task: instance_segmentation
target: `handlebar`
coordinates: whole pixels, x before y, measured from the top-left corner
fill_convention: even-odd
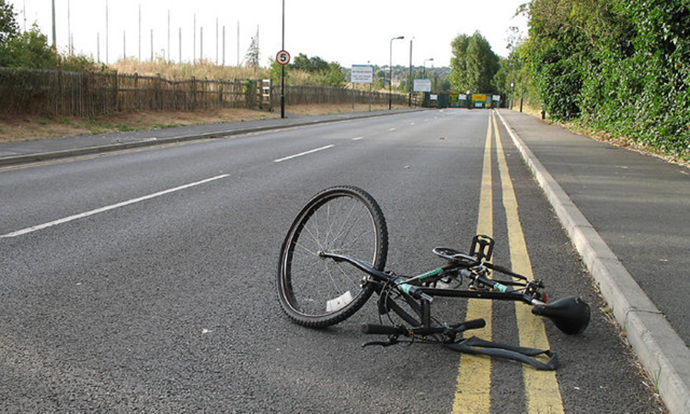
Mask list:
[[[408,330],[402,326],[381,325],[375,324],[370,324],[364,323],[361,327],[361,332],[365,334],[382,335],[401,335],[408,336]]]

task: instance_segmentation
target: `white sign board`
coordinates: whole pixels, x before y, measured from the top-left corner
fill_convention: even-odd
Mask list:
[[[373,67],[370,65],[353,65],[351,71],[351,79],[352,83],[360,83],[358,84],[367,83],[373,83]]]
[[[414,79],[414,85],[413,83],[414,91],[417,92],[431,92],[431,79]]]

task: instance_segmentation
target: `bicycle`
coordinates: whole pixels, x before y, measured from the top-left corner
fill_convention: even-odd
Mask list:
[[[375,292],[378,296],[379,324],[362,324],[362,333],[388,336],[385,341],[366,342],[362,346],[422,342],[439,343],[459,352],[500,357],[528,364],[539,370],[555,370],[558,365],[557,354],[552,351],[494,343],[473,337],[465,338],[460,334],[466,330],[485,327],[485,319],[478,319],[451,324],[440,321],[430,315],[435,298],[474,298],[478,299],[520,301],[532,306],[532,313],[549,319],[563,332],[570,335],[580,334],[588,327],[591,307],[581,298],[572,295],[548,304],[543,280],[531,280],[508,269],[490,262],[495,243],[491,237],[480,235],[474,236],[469,253],[443,247],[435,247],[432,252],[446,261],[445,265],[414,276],[404,276],[385,270],[388,248],[388,235],[386,221],[379,205],[372,196],[360,188],[352,186],[335,186],[319,192],[300,211],[291,226],[281,248],[277,277],[277,287],[280,304],[287,316],[297,324],[312,328],[323,328],[342,322],[357,312]],[[508,276],[510,280],[493,278],[496,273]],[[468,280],[468,287],[460,290],[464,280]]]

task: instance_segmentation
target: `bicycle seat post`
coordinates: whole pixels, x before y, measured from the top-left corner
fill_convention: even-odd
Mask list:
[[[430,328],[431,326],[431,302],[426,300],[421,300],[422,311],[423,327],[426,328]]]

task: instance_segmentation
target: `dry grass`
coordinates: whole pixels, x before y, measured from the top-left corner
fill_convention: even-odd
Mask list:
[[[80,135],[87,135],[121,131],[125,131],[160,128],[188,125],[247,121],[274,118],[280,116],[273,113],[240,109],[219,109],[191,112],[178,111],[170,112],[149,112],[123,113],[93,118],[64,117],[51,119],[42,117],[0,117],[0,142],[10,142]]]
[[[155,76],[159,75],[166,79],[173,80],[190,79],[193,77],[199,79],[224,80],[245,79],[261,79],[270,77],[269,70],[265,68],[255,68],[227,66],[219,66],[207,61],[204,61],[193,65],[191,64],[167,63],[163,60],[149,61],[139,61],[135,59],[123,59],[114,64],[110,65],[110,68],[124,74],[138,74],[144,76]]]
[[[14,142],[27,140],[44,139],[80,135],[87,135],[121,131],[128,131],[191,125],[249,121],[272,119],[280,117],[279,107],[275,112],[229,108],[198,111],[150,112],[123,113],[93,118],[80,118],[74,117],[50,118],[30,116],[12,117],[0,115],[0,142]],[[328,105],[311,105],[287,106],[286,111],[289,116],[299,115],[308,116],[357,112],[368,112],[369,106],[365,104],[358,104],[354,107],[350,104],[332,104]],[[372,105],[372,111],[387,109],[387,105]]]

